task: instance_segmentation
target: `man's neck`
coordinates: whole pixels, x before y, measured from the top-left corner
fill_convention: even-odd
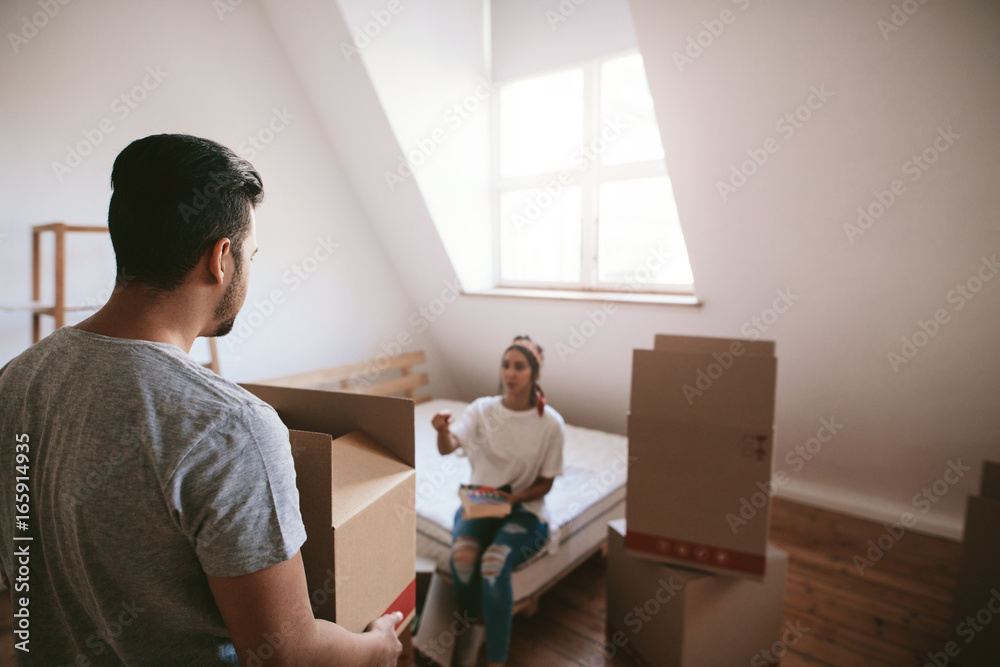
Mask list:
[[[117,284],[108,302],[96,313],[74,327],[78,329],[111,337],[172,344],[188,354],[202,328],[189,307],[184,309],[182,300],[170,295],[155,295],[150,287],[134,284],[126,287]]]

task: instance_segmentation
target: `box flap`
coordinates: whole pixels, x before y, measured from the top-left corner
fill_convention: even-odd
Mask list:
[[[356,430],[363,430],[384,447],[411,466],[415,466],[414,439],[414,401],[406,398],[374,396],[332,391],[277,387],[269,385],[244,384],[240,385],[274,407],[287,427],[291,429],[327,433],[336,438]]]
[[[382,448],[370,437],[362,431],[355,431],[333,440],[330,452],[333,496],[332,523],[333,528],[343,525],[352,517],[371,505],[379,498],[406,480],[415,476],[414,468],[401,461]]]
[[[318,535],[322,532],[328,533],[332,522],[332,514],[331,501],[333,497],[331,467],[331,437],[327,434],[295,430],[290,430],[289,434],[296,475],[296,485],[300,498],[300,507],[307,534],[311,536]],[[326,502],[319,501],[326,498]]]
[[[730,352],[742,356],[775,356],[775,341],[757,341],[742,339],[735,339],[694,336],[683,336],[659,334],[655,336],[654,349],[660,351],[668,351],[694,353]]]
[[[774,422],[776,371],[777,358],[766,356],[733,356],[729,353],[723,354],[686,353],[655,350],[634,350],[630,406],[631,415],[683,422],[744,426],[769,433]]]

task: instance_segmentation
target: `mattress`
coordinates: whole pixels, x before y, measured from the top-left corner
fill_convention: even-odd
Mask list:
[[[551,544],[549,548],[516,569],[512,576],[515,603],[533,595],[552,581],[560,578],[601,545],[606,538],[608,521],[624,517],[628,461],[626,437],[566,424],[564,451],[564,474],[556,478],[545,500],[550,519]],[[454,455],[441,456],[437,450],[437,436],[430,419],[440,410],[450,410],[457,418],[468,404],[452,400],[436,399],[415,406],[416,506],[417,514],[417,555],[434,561],[440,571],[448,572],[453,517],[460,504],[456,489],[471,478],[468,459]]]

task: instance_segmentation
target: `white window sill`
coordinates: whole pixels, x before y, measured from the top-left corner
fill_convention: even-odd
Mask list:
[[[543,299],[597,302],[611,302],[701,307],[702,303],[696,295],[677,294],[604,291],[521,288],[497,288],[469,291],[463,290],[462,294],[466,296],[476,296]]]

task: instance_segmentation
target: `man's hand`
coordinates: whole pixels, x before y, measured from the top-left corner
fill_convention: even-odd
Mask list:
[[[366,632],[378,638],[378,645],[384,649],[384,653],[378,656],[373,664],[379,667],[395,667],[402,650],[402,646],[396,635],[395,626],[403,620],[403,614],[397,611],[383,616],[375,620],[366,628]]]
[[[341,667],[393,667],[402,648],[392,628],[402,619],[395,615],[387,615],[375,621],[370,632],[354,633],[337,624],[314,618],[300,552],[292,558],[250,574],[232,577],[207,576],[208,583],[242,664],[252,663],[264,646],[269,653],[267,667],[316,667],[334,665]]]

